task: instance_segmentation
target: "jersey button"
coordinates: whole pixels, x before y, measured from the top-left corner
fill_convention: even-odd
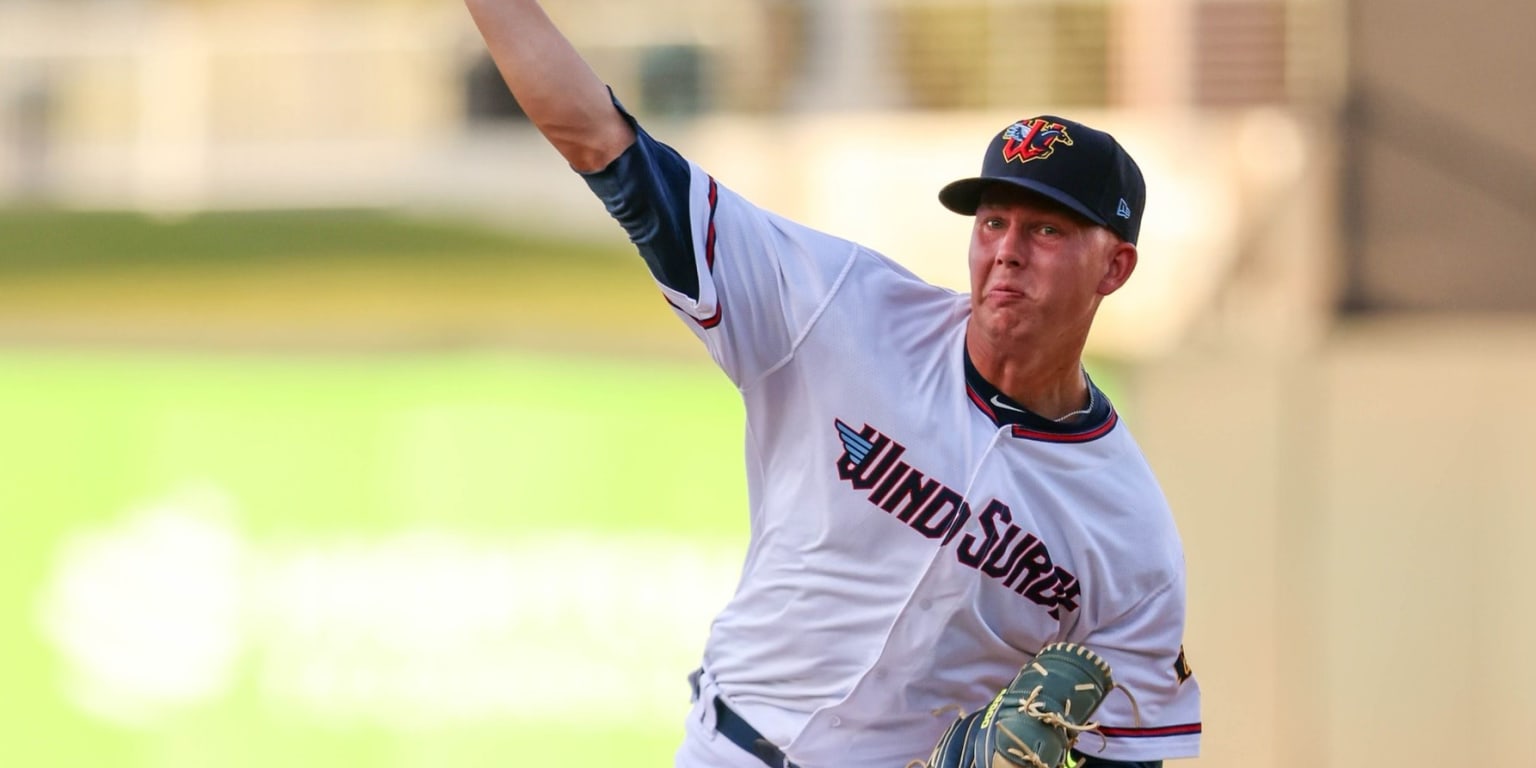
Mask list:
[[[843,724],[839,716],[833,716],[830,721],[830,725],[835,728],[839,727]]]

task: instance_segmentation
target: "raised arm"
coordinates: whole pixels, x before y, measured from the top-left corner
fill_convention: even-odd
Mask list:
[[[595,171],[604,168],[634,142],[636,135],[611,102],[607,88],[535,0],[465,0],[499,70],[524,113],[576,171]]]

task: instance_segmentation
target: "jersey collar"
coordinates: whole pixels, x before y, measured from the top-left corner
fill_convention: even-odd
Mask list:
[[[1106,395],[1087,377],[1087,383],[1093,393],[1094,405],[1091,411],[1065,422],[1057,422],[1029,411],[985,380],[976,369],[967,349],[963,353],[967,395],[973,405],[998,426],[1010,426],[1013,437],[1050,442],[1076,443],[1093,440],[1110,432],[1118,421],[1118,416]]]

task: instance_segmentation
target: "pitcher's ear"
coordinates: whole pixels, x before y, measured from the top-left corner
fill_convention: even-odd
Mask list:
[[[1112,248],[1105,273],[1098,287],[1098,291],[1100,295],[1106,296],[1116,291],[1127,282],[1134,271],[1138,260],[1138,252],[1135,245],[1124,241],[1117,241]]]

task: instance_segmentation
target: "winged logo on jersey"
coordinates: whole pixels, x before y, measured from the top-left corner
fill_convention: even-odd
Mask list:
[[[856,465],[862,463],[874,446],[871,441],[862,436],[840,420],[835,420],[835,425],[847,453]]]

